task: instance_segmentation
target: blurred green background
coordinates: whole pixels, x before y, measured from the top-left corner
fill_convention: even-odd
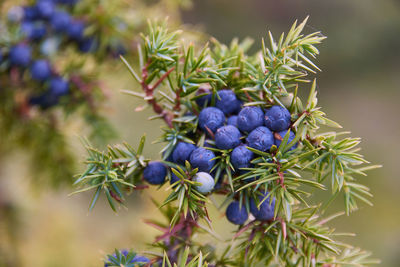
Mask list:
[[[321,54],[317,61],[323,72],[317,74],[320,104],[329,117],[337,121],[354,135],[363,138],[362,148],[367,160],[377,164],[383,164],[383,168],[371,172],[367,178],[360,177],[374,192],[374,207],[361,205],[360,210],[349,217],[344,216],[331,224],[341,232],[353,232],[358,235],[345,241],[374,252],[374,256],[382,259],[382,266],[399,266],[400,258],[400,182],[397,172],[400,129],[399,117],[400,80],[400,1],[394,0],[280,0],[196,0],[191,10],[182,11],[182,18],[185,23],[204,31],[224,42],[228,42],[235,36],[241,37],[250,36],[256,40],[254,47],[258,49],[259,40],[270,29],[275,36],[288,29],[295,19],[301,20],[310,14],[307,32],[320,30],[329,37],[320,47]],[[68,197],[72,189],[68,188],[55,192],[47,191],[40,193],[31,189],[26,179],[30,171],[21,167],[25,159],[22,153],[8,154],[0,169],[1,180],[0,198],[7,200],[9,211],[6,218],[0,218],[0,248],[15,257],[21,266],[101,266],[101,259],[115,248],[134,248],[139,251],[146,250],[146,242],[151,242],[157,231],[144,224],[143,219],[159,215],[155,206],[146,198],[141,198],[142,193],[134,193],[127,202],[128,210],[122,209],[116,216],[102,200],[92,213],[86,212],[91,195],[84,194]],[[117,75],[104,69],[103,78],[112,90],[108,113],[109,118],[121,133],[120,139],[136,145],[142,133],[147,133],[148,140],[146,150],[149,157],[156,158],[159,146],[149,144],[160,135],[160,122],[146,120],[151,111],[135,112],[134,108],[142,103],[135,99],[119,94],[120,89],[134,89],[138,87],[121,64]],[[71,147],[83,161],[84,154],[78,139],[80,122],[69,123],[68,132]],[[227,229],[224,219],[213,209],[213,216],[217,231],[227,235],[232,228]],[[342,200],[338,199],[330,211],[335,212],[343,208]],[[10,238],[6,231],[16,229],[15,238]],[[158,199],[163,198],[152,189],[149,194]],[[19,248],[15,251],[8,249],[13,246]],[[12,207],[17,207],[17,215]]]

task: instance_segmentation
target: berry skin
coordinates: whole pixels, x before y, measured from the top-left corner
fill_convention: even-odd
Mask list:
[[[21,30],[22,32],[28,39],[33,40],[39,40],[45,36],[47,31],[45,25],[41,23],[25,22],[24,21],[21,25]]]
[[[219,97],[220,98],[216,97],[216,107],[221,110],[222,110],[224,114],[231,114],[236,112],[240,109],[241,103],[237,98],[235,94],[232,90],[226,89],[218,91],[218,95]]]
[[[98,47],[98,43],[96,39],[94,38],[89,37],[87,38],[83,38],[83,39],[79,41],[78,46],[79,50],[83,53],[87,53],[96,51]]]
[[[286,130],[290,127],[291,121],[291,116],[288,110],[285,108],[278,105],[275,105],[266,111],[265,116],[265,124],[269,129],[273,131],[278,132],[285,130]]]
[[[254,153],[248,149],[244,145],[240,145],[233,149],[232,153],[231,154],[231,162],[234,167],[234,168],[238,169],[243,168],[248,168],[252,165],[250,163],[254,156]]]
[[[23,18],[25,21],[29,21],[36,20],[39,16],[38,11],[36,7],[37,6],[27,6],[23,8]]]
[[[262,196],[259,197],[259,200],[257,204],[254,199],[251,199],[250,204],[250,211],[256,219],[256,220],[261,221],[267,221],[273,219],[274,217],[275,197],[272,201],[270,206],[270,198],[268,197],[268,193],[267,193]],[[264,201],[263,202],[258,210],[257,205],[262,201]]]
[[[208,133],[207,128],[213,132],[214,132],[219,128],[224,125],[225,119],[225,117],[223,113],[220,109],[213,107],[207,107],[200,112],[199,117],[199,126],[204,132]]]
[[[11,64],[16,66],[27,67],[29,64],[31,60],[31,48],[28,46],[24,44],[20,44],[13,46],[10,50],[9,55]]]
[[[248,217],[248,213],[246,210],[245,206],[243,204],[240,208],[240,203],[237,201],[232,201],[228,206],[226,210],[226,216],[228,220],[232,223],[236,225],[242,225],[247,221]]]
[[[239,145],[241,142],[240,138],[241,134],[240,132],[236,127],[229,125],[225,126],[223,126],[219,128],[216,132],[215,137],[215,142],[216,146],[220,149],[232,149]]]
[[[211,192],[214,187],[215,183],[214,178],[209,174],[205,172],[199,172],[194,176],[193,180],[196,182],[201,183],[201,185],[197,185],[195,186],[198,192],[205,194]]]
[[[232,115],[234,116],[230,116],[227,120],[227,125],[231,125],[236,127],[237,129],[238,127],[238,116],[236,115]]]
[[[273,134],[268,128],[263,126],[259,126],[250,133],[246,139],[248,143],[249,147],[262,151],[268,151],[274,143],[274,138]]]
[[[207,103],[207,106],[209,106],[211,102],[212,98],[212,94],[211,94],[210,90],[203,88],[199,88],[196,93],[196,96],[201,95],[203,95],[203,96],[200,97],[195,100],[195,101],[200,107],[204,107]],[[203,94],[205,94],[204,96]]]
[[[50,80],[50,84],[49,88],[51,93],[52,94],[56,96],[61,96],[67,94],[69,90],[69,86],[68,81],[60,77],[55,77]]]
[[[56,11],[51,18],[51,25],[54,30],[62,32],[67,30],[68,27],[71,21],[71,17],[70,16],[67,12],[61,11]]]
[[[163,184],[165,180],[165,178],[167,174],[167,170],[164,164],[160,163],[162,162],[152,161],[154,162],[149,162],[147,166],[144,170],[143,172],[143,176],[144,180],[153,185],[156,185]]]
[[[30,70],[32,79],[39,81],[43,81],[47,80],[50,76],[51,74],[51,68],[49,62],[46,60],[37,60],[31,65]]]
[[[275,134],[275,144],[278,148],[279,147],[281,143],[287,132],[287,130],[286,130],[276,133]],[[291,131],[290,130],[289,137],[287,144],[288,143],[290,143],[295,138],[295,134]],[[296,148],[298,144],[297,143],[293,145],[289,150],[290,151]],[[280,138],[276,138],[278,133],[279,137],[280,135]]]
[[[46,109],[51,107],[57,104],[59,99],[59,97],[48,92],[47,92],[40,95],[31,97],[29,100],[29,104],[33,106],[36,105],[42,108],[42,109]]]
[[[197,148],[191,153],[190,158],[190,163],[193,168],[197,168],[202,172],[209,172],[212,168],[214,166],[215,162],[213,159],[215,158],[215,154],[211,151],[204,148]]]
[[[53,2],[50,0],[41,0],[37,2],[36,7],[38,14],[41,18],[46,19],[50,19],[53,14],[55,10],[55,6]]]
[[[74,40],[80,40],[83,38],[85,27],[84,23],[76,20],[71,22],[67,29],[67,33],[70,38]]]
[[[189,160],[191,154],[196,148],[196,146],[192,144],[183,142],[179,142],[172,153],[172,158],[173,162],[180,164],[185,164],[185,160]]]
[[[261,108],[257,107],[245,107],[239,112],[237,121],[238,127],[241,131],[246,132],[250,132],[256,128],[263,125],[264,123],[264,114]]]

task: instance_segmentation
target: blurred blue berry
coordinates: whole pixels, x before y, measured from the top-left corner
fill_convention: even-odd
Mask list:
[[[50,0],[39,0],[36,4],[36,8],[39,16],[44,19],[50,19],[53,14],[55,10],[55,6],[53,2]]]
[[[26,21],[30,21],[38,19],[39,15],[36,6],[25,6],[27,7],[23,7],[23,19]]]
[[[259,201],[256,203],[254,199],[250,199],[250,211],[255,218],[260,221],[267,221],[273,219],[274,217],[275,197],[272,201],[270,205],[270,199],[268,195],[268,193],[267,193],[262,196],[258,197]],[[259,202],[263,202],[260,206],[258,210],[257,204],[261,203]]]
[[[72,20],[67,29],[67,33],[70,38],[78,41],[82,39],[84,35],[85,25],[83,22],[76,20],[73,21]]]
[[[78,47],[80,51],[84,53],[95,52],[98,48],[98,42],[95,38],[91,37],[87,37],[85,38],[84,38],[78,42]]]
[[[17,22],[21,21],[24,17],[24,9],[20,6],[14,6],[10,8],[7,14],[7,19],[12,22]]]
[[[248,143],[249,147],[262,151],[268,151],[274,143],[274,138],[273,134],[268,128],[263,126],[258,127],[252,131],[250,133],[246,139]]]
[[[277,105],[275,105],[266,111],[265,116],[265,125],[271,130],[277,132],[281,131],[286,130],[290,127],[291,121],[291,116],[289,111],[285,108],[281,106]]]
[[[199,88],[196,93],[196,96],[200,95],[204,95],[195,100],[196,104],[202,108],[206,106],[209,106],[211,102],[212,98],[212,94],[211,94],[210,90],[203,88]]]
[[[190,158],[190,163],[193,168],[198,168],[199,170],[200,171],[205,172],[209,172],[215,164],[215,160],[212,160],[215,158],[215,154],[211,151],[204,148],[197,148],[191,153]]]
[[[214,132],[219,128],[224,125],[225,119],[225,117],[223,113],[220,109],[213,107],[207,107],[200,112],[199,117],[199,126],[203,131],[208,132],[206,128],[207,128],[213,132]]]
[[[16,66],[27,67],[31,61],[31,49],[28,45],[24,44],[18,44],[12,47],[11,48],[9,54],[10,62],[11,64]]]
[[[261,108],[252,106],[251,107],[249,106],[250,107],[245,107],[239,112],[237,121],[238,127],[241,131],[246,132],[250,132],[256,128],[263,125],[264,123],[264,113]]]
[[[237,201],[232,201],[228,206],[226,210],[226,216],[228,220],[229,221],[234,224],[238,225],[242,225],[247,221],[248,217],[248,211],[247,213],[246,208],[243,204],[240,208],[240,203]]]
[[[233,149],[232,153],[231,154],[231,162],[234,168],[238,169],[243,168],[247,168],[251,167],[251,163],[250,163],[254,156],[254,153],[248,149],[247,149],[245,145],[240,145]]]
[[[34,61],[30,68],[30,71],[32,79],[39,81],[44,81],[48,79],[51,75],[51,68],[50,63],[46,60],[38,60]]]
[[[51,94],[58,96],[61,96],[67,94],[69,90],[69,82],[61,77],[52,77],[50,81],[50,85],[49,87]]]
[[[220,149],[232,149],[239,145],[241,142],[240,138],[241,134],[239,130],[235,127],[231,125],[226,125],[228,126],[223,126],[218,129],[215,134],[215,142],[216,146]]]
[[[190,159],[190,156],[192,152],[196,149],[196,146],[192,144],[184,142],[179,142],[175,148],[172,154],[172,161],[178,164],[185,164],[185,161]]]
[[[63,32],[67,30],[71,21],[71,17],[70,16],[67,12],[59,10],[58,10],[56,11],[55,11],[51,18],[51,24],[52,28],[56,31]]]
[[[151,184],[156,185],[163,184],[165,180],[165,178],[167,174],[167,170],[166,166],[162,163],[161,162],[153,161],[154,162],[149,162],[147,166],[144,170],[143,172],[143,176],[144,180]]]

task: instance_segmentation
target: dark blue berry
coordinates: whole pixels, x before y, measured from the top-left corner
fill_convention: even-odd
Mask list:
[[[82,39],[84,35],[85,26],[83,22],[75,20],[71,22],[67,29],[67,33],[70,38],[74,40],[78,40],[78,41]]]
[[[50,0],[39,0],[36,5],[36,8],[39,16],[44,19],[50,19],[53,14],[55,10],[55,6],[53,2]]]
[[[50,85],[49,87],[51,94],[58,96],[61,96],[67,94],[69,90],[69,85],[68,81],[60,77],[55,77],[50,80]]]
[[[274,143],[274,138],[273,134],[268,128],[263,126],[259,126],[251,132],[250,133],[246,139],[248,143],[249,147],[262,151],[268,151]]]
[[[197,148],[191,153],[190,158],[190,163],[193,168],[197,168],[202,172],[209,172],[215,164],[215,160],[212,160],[215,158],[215,154],[211,151],[204,148]]]
[[[240,203],[237,201],[232,201],[228,206],[226,210],[226,216],[229,221],[234,224],[238,225],[242,225],[247,221],[248,217],[248,213],[246,210],[245,206],[243,204],[240,208]]]
[[[45,92],[40,95],[31,97],[29,100],[29,104],[33,106],[37,106],[36,105],[42,108],[42,109],[46,109],[56,105],[57,104],[59,100],[59,96],[57,96],[49,92]]]
[[[240,109],[241,103],[237,98],[235,94],[232,90],[226,89],[217,92],[219,97],[216,97],[216,107],[222,111],[225,115],[236,113]]]
[[[53,14],[53,15],[51,19],[51,25],[54,30],[61,32],[63,32],[67,30],[69,25],[71,21],[71,19],[70,15],[66,12],[58,10]]]
[[[239,145],[241,142],[240,138],[241,134],[239,130],[235,127],[231,125],[226,125],[228,126],[223,126],[218,129],[215,134],[215,142],[216,146],[220,149],[232,149]]]
[[[281,131],[286,130],[290,127],[291,121],[291,116],[288,110],[285,108],[281,106],[277,105],[275,105],[266,111],[265,116],[265,125],[271,130],[277,132]]]
[[[165,180],[165,178],[167,174],[167,170],[166,166],[162,163],[161,162],[153,161],[154,162],[149,162],[146,168],[144,169],[143,174],[143,178],[149,183],[155,185],[163,184]]]
[[[275,134],[275,141],[275,145],[278,147],[280,146],[283,139],[287,132],[287,130],[286,130],[279,132]],[[295,136],[295,134],[291,131],[290,130],[289,137],[287,144],[294,140]],[[290,151],[296,148],[298,144],[297,143],[293,145],[289,150]],[[277,134],[279,135],[280,138],[277,138],[276,137],[278,137]]]
[[[39,40],[45,36],[47,32],[47,30],[44,24],[43,23],[23,22],[21,25],[21,30],[24,35],[29,39],[34,40]]]
[[[237,127],[238,129],[238,122],[237,124],[238,117],[237,115],[234,115],[230,116],[227,120],[227,125],[231,125]]]
[[[264,123],[264,113],[261,108],[252,106],[253,107],[248,106],[250,107],[245,107],[239,112],[237,121],[238,127],[241,131],[246,132],[250,132],[256,128],[263,125]]]
[[[210,91],[210,90],[203,88],[199,88],[196,93],[196,96],[200,95],[204,95],[195,100],[195,101],[197,104],[198,105],[203,108],[203,107],[211,105],[210,104],[212,99],[212,95]]]
[[[248,149],[247,149],[245,145],[240,145],[233,149],[232,153],[231,154],[231,162],[234,168],[238,169],[243,168],[248,168],[252,165],[250,163],[254,156],[254,153]]]
[[[267,193],[262,196],[259,196],[258,199],[259,201],[257,202],[253,199],[250,200],[250,211],[255,218],[260,221],[267,221],[273,219],[274,217],[275,197],[272,201],[270,205],[270,197],[269,199],[268,193]],[[259,208],[259,210],[257,206],[261,201],[262,203]]]
[[[214,132],[223,125],[225,121],[225,117],[223,113],[220,109],[213,107],[207,107],[200,112],[199,117],[199,126],[203,131],[208,133],[207,128],[213,132]]]
[[[31,75],[32,79],[39,81],[44,81],[48,79],[50,77],[51,73],[51,68],[49,62],[46,60],[37,60],[35,61],[34,61],[30,68]]]
[[[39,16],[38,11],[36,7],[37,6],[27,6],[23,8],[23,18],[25,21],[29,21],[36,20]]]
[[[176,176],[171,170],[171,176],[170,183],[171,185],[176,183],[177,182],[181,180],[178,176]]]
[[[14,46],[10,49],[9,56],[11,64],[17,66],[27,67],[31,61],[31,48],[28,46],[24,44],[19,44]]]
[[[78,46],[79,50],[84,53],[94,52],[96,51],[98,47],[98,43],[96,39],[92,37],[86,37],[79,41]]]
[[[184,142],[179,142],[175,148],[172,154],[172,158],[173,162],[180,164],[185,164],[185,161],[190,159],[190,155],[196,148],[196,146],[192,144]]]

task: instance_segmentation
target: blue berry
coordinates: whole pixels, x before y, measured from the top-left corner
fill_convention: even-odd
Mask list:
[[[83,39],[79,41],[78,46],[79,50],[84,53],[94,52],[96,51],[98,47],[98,43],[96,39],[92,37],[86,37],[88,38],[83,38]]]
[[[281,106],[277,105],[275,105],[266,111],[265,116],[265,124],[270,130],[278,132],[281,131],[286,130],[290,127],[291,121],[291,116],[288,110],[285,108]]]
[[[238,117],[237,115],[234,115],[230,116],[227,120],[227,125],[230,125],[234,126],[238,128]]]
[[[199,170],[200,171],[205,172],[209,172],[215,164],[214,157],[215,159],[215,154],[211,151],[204,148],[197,148],[191,153],[190,158],[190,163],[193,168],[198,168]]]
[[[36,20],[39,16],[38,11],[36,7],[37,6],[27,6],[23,8],[23,18],[25,21],[29,21]]]
[[[234,201],[230,203],[226,210],[226,216],[229,221],[234,224],[238,225],[242,225],[247,221],[248,217],[248,213],[246,210],[245,206],[243,204],[240,208],[240,204],[238,201]]]
[[[208,133],[207,128],[213,132],[214,132],[223,125],[225,121],[225,117],[223,113],[220,109],[213,107],[207,107],[200,112],[199,117],[199,127],[204,131]]]
[[[215,137],[215,142],[216,146],[220,149],[232,149],[237,146],[241,143],[240,139],[241,135],[240,131],[235,127],[230,125],[226,125],[228,126],[223,126],[219,128],[216,132]]]
[[[45,36],[47,32],[47,30],[44,24],[40,23],[27,22],[23,22],[21,25],[21,30],[25,36],[29,39],[34,40],[39,40]]]
[[[71,22],[67,29],[67,33],[70,38],[74,40],[78,40],[78,41],[82,39],[84,35],[85,26],[83,22],[75,20]]]
[[[275,145],[278,147],[279,147],[283,139],[287,132],[287,130],[285,130],[275,134]],[[295,134],[291,131],[290,130],[288,142],[286,143],[289,143],[294,140],[295,136]],[[296,148],[298,144],[297,143],[293,145],[289,150],[290,151]],[[280,138],[276,138],[277,137],[276,134],[277,134],[281,137]]]
[[[232,90],[226,89],[217,92],[219,97],[216,98],[216,107],[221,110],[225,114],[231,114],[236,112],[240,109],[241,103],[237,98],[235,94]]]
[[[50,19],[53,14],[55,10],[55,6],[53,2],[50,0],[41,0],[37,2],[36,7],[38,14],[41,18],[46,19]]]
[[[183,142],[179,142],[172,153],[172,161],[178,164],[185,164],[185,160],[189,160],[191,154],[196,148],[196,146],[192,144]]]
[[[67,30],[68,27],[71,21],[71,19],[70,15],[66,12],[58,10],[53,14],[53,15],[51,19],[51,25],[54,30],[62,32]]]
[[[70,5],[74,5],[81,0],[56,0],[58,3],[63,4]]]
[[[51,68],[49,62],[46,60],[37,60],[31,65],[30,70],[32,78],[33,79],[39,81],[44,81],[48,79],[50,77],[51,73]]]
[[[250,211],[256,219],[256,220],[263,221],[267,221],[273,219],[274,217],[275,197],[272,201],[270,206],[270,199],[268,195],[268,193],[267,193],[262,196],[259,196],[259,201],[256,203],[254,199],[251,199],[250,204]],[[257,206],[262,201],[264,202],[261,204],[259,210]]]
[[[208,107],[210,104],[212,99],[212,95],[210,91],[210,90],[203,88],[199,88],[196,93],[196,96],[200,95],[204,95],[195,100],[196,104],[203,108],[204,107],[207,105]]]
[[[17,66],[27,67],[29,64],[31,60],[31,48],[28,46],[24,44],[20,44],[13,46],[10,50],[9,55],[11,64]]]
[[[263,125],[264,123],[264,114],[261,108],[252,106],[253,107],[248,106],[250,107],[245,107],[239,112],[237,121],[238,127],[241,131],[246,132],[250,132],[256,128]]]
[[[248,143],[249,147],[262,151],[268,151],[274,143],[274,138],[273,134],[268,128],[263,126],[258,127],[252,131],[250,133],[246,139]]]
[[[178,176],[177,176],[171,171],[171,176],[170,183],[171,185],[181,180],[180,179]]]
[[[49,88],[51,93],[52,94],[56,96],[61,96],[67,94],[69,90],[69,82],[64,79],[60,77],[55,77],[50,80],[50,84]]]
[[[59,99],[59,97],[50,93],[51,92],[47,92],[40,95],[32,97],[29,100],[29,104],[32,105],[36,105],[42,108],[42,109],[46,109],[51,107],[57,104]]]
[[[209,174],[205,172],[197,172],[193,179],[196,182],[200,183],[202,185],[197,185],[195,186],[198,192],[205,194],[211,192],[214,187],[215,183],[214,178]]]
[[[238,169],[243,168],[248,168],[252,165],[250,163],[254,156],[254,153],[248,149],[244,145],[240,145],[233,149],[233,150],[231,154],[231,162],[234,168]]]
[[[155,185],[163,184],[165,180],[165,178],[167,174],[167,170],[164,164],[160,163],[162,162],[152,161],[154,162],[149,162],[146,168],[144,169],[143,174],[143,178],[149,183]]]

